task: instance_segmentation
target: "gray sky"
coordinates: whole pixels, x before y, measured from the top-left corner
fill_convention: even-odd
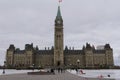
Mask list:
[[[119,37],[120,31],[120,0],[63,0],[61,4],[61,9],[62,15],[64,22],[64,44],[73,47],[74,45],[75,49],[79,49],[88,42],[92,45],[103,45],[107,43],[110,43],[114,51],[114,57],[115,63],[116,65],[120,65],[120,45],[119,47],[120,41],[120,35]],[[1,56],[0,60],[0,64],[3,64],[3,62],[5,58],[6,50],[9,46],[11,44],[13,44],[17,47],[24,49],[24,45],[28,43],[34,43],[34,46],[38,45],[40,49],[43,49],[46,45],[46,47],[50,47],[54,45],[54,22],[57,12],[58,4],[58,0],[0,0],[0,56]]]

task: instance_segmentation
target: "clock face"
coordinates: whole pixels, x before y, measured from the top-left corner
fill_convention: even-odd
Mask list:
[[[60,22],[62,21],[57,21],[58,24],[62,23]]]

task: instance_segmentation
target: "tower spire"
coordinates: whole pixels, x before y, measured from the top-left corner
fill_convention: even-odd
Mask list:
[[[57,16],[61,16],[60,6],[58,6],[58,9]]]
[[[57,15],[55,21],[55,26],[59,25],[60,26],[62,27],[63,25],[63,20],[61,14],[60,6],[58,6]]]
[[[56,19],[62,19],[60,7],[59,5],[58,8]]]
[[[61,11],[60,8],[60,4],[62,1],[63,0],[59,0],[58,10],[57,13],[56,20],[61,20],[62,21]]]

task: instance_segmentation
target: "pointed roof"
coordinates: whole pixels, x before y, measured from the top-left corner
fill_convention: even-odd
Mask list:
[[[60,6],[58,6],[58,9],[56,19],[61,19],[62,18],[60,8]]]

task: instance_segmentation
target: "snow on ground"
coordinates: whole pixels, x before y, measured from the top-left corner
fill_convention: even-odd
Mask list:
[[[87,70],[81,69],[83,70],[78,70],[78,72],[77,72],[74,70],[68,70],[68,72],[69,72],[76,75],[84,77],[88,77],[91,78],[89,77],[94,78],[99,78],[100,77],[112,79],[114,78],[115,79],[120,79],[120,70],[111,70],[113,69],[107,70]],[[83,75],[81,72],[81,71],[84,73]],[[107,76],[111,75],[110,76],[110,77]]]

